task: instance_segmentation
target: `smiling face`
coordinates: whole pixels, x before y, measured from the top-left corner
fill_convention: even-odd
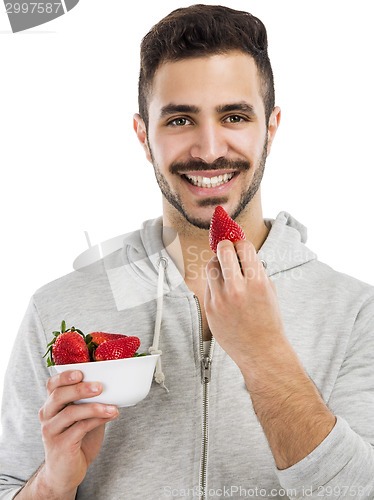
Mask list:
[[[222,54],[163,63],[156,71],[149,100],[149,117],[148,132],[139,116],[135,117],[135,126],[138,136],[146,151],[147,157],[153,164],[157,180],[164,197],[164,217],[170,221],[181,219],[203,229],[208,229],[215,206],[222,205],[233,218],[237,217],[255,197],[262,178],[265,162],[279,119],[279,107],[274,110],[267,128],[264,106],[260,90],[260,83],[255,62],[249,55],[237,51]]]

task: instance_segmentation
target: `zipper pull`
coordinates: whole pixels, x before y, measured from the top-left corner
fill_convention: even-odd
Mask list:
[[[202,383],[207,382],[209,382],[211,378],[211,359],[207,356],[206,356],[202,358],[201,363],[201,375]]]

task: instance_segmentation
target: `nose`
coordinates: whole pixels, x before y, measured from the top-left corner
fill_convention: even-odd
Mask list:
[[[219,158],[225,157],[228,151],[228,145],[226,141],[222,130],[217,123],[207,122],[202,124],[197,128],[190,151],[190,154],[192,158],[208,163],[212,163]]]

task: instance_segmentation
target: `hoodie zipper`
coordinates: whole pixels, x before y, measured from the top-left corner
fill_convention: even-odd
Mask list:
[[[200,500],[207,500],[207,488],[208,444],[208,425],[209,403],[209,384],[211,377],[211,371],[212,357],[214,342],[213,336],[210,343],[208,356],[204,356],[202,317],[201,309],[198,297],[194,294],[194,298],[197,306],[199,321],[199,341],[200,351],[201,381],[203,385],[203,397],[202,420],[202,432],[201,455],[200,463],[199,486],[199,490]]]

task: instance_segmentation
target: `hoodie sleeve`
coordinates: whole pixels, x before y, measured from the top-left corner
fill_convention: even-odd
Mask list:
[[[0,441],[0,500],[9,500],[13,498],[26,482],[35,472],[44,460],[44,450],[38,413],[47,396],[46,382],[50,375],[49,370],[42,359],[46,348],[47,341],[33,300],[31,300],[16,338],[5,377],[2,404],[2,435]]]
[[[333,390],[327,405],[337,418],[335,426],[322,443],[305,458],[290,468],[277,472],[280,483],[292,500],[329,497],[333,499],[342,499],[369,500],[374,498],[374,297],[370,297],[362,307],[356,318],[350,341]]]

